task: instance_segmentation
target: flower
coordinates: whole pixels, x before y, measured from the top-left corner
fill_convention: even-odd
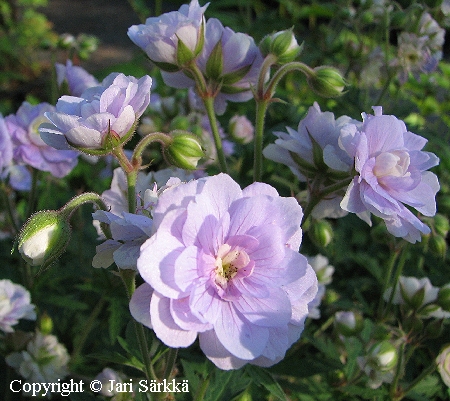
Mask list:
[[[86,70],[79,66],[74,66],[71,60],[67,60],[65,65],[58,63],[55,64],[56,71],[57,77],[57,82],[60,87],[62,86],[64,82],[67,82],[69,93],[73,96],[80,97],[85,90],[91,87],[100,85],[96,78],[87,72]]]
[[[226,109],[227,101],[238,102],[245,102],[253,97],[252,88],[256,86],[259,70],[263,61],[262,54],[252,38],[247,34],[235,32],[228,27],[224,27],[219,20],[212,18],[206,22],[204,47],[195,62],[208,83],[207,93],[217,93],[214,102],[215,112],[219,115],[223,114]],[[177,88],[189,88],[195,85],[194,80],[185,75],[183,71],[172,73],[162,71],[163,81],[169,86]]]
[[[5,332],[13,332],[14,330],[12,326],[16,325],[20,319],[36,320],[35,306],[30,303],[30,293],[22,286],[7,279],[0,280],[0,329]]]
[[[338,140],[341,128],[353,121],[350,117],[342,116],[335,120],[333,113],[329,112],[322,112],[319,105],[315,102],[309,109],[305,118],[300,121],[297,130],[287,127],[287,132],[273,132],[278,138],[275,143],[267,146],[263,151],[264,156],[271,160],[287,165],[295,176],[301,181],[308,182],[321,175],[329,183],[348,177],[354,161],[339,147]],[[321,200],[313,209],[312,216],[317,219],[328,217],[334,218],[341,217],[347,213],[340,206],[344,193],[340,191],[332,194]]]
[[[28,343],[25,350],[18,352],[14,352],[6,356],[6,363],[13,368],[30,383],[56,383],[60,379],[64,378],[68,373],[68,369],[69,355],[64,345],[60,344],[54,335],[44,335],[37,331],[34,336]]]
[[[361,314],[350,311],[339,311],[335,313],[335,321],[334,321],[336,329],[340,335],[342,335],[345,337],[353,336],[359,333],[362,329],[364,324],[363,319]]]
[[[439,185],[436,175],[426,170],[438,164],[440,159],[432,153],[420,150],[426,145],[427,139],[407,131],[404,122],[391,115],[382,115],[382,110],[379,106],[374,108],[375,116],[363,114],[363,124],[359,127],[353,124],[349,124],[341,131],[340,144],[355,161],[355,169],[358,174],[353,178],[341,203],[343,209],[357,214],[361,218],[370,224],[370,212],[383,219],[389,232],[395,236],[402,237],[409,242],[414,243],[421,240],[421,233],[428,234],[431,230],[403,204],[409,205],[426,216],[433,216],[436,212],[435,195],[439,189]]]
[[[146,109],[150,100],[150,89],[152,81],[148,75],[139,79],[119,73],[112,73],[105,78],[99,86],[91,87],[84,91],[81,97],[63,96],[59,99],[56,105],[56,111],[44,113],[51,123],[43,123],[39,129],[43,141],[57,149],[67,149],[74,148],[89,154],[98,155],[110,153],[114,148],[126,142],[133,134],[138,119]]]
[[[14,162],[13,155],[13,151],[14,147],[10,132],[6,124],[5,118],[0,114],[0,149],[2,150],[0,153],[0,179],[8,181],[12,188],[16,190],[30,190],[31,186],[31,175],[25,165],[18,165]]]
[[[153,234],[152,229],[152,220],[146,216],[129,213],[123,213],[121,217],[109,212],[98,210],[92,214],[93,219],[108,224],[112,235],[112,239],[108,239],[100,245],[96,246],[96,254],[93,259],[92,263],[93,267],[100,268],[98,267],[106,268],[115,262],[118,268],[136,270],[136,262],[139,256],[140,246]]]
[[[146,284],[131,301],[130,309],[135,319],[151,325],[157,336],[169,347],[186,347],[192,344],[198,335],[201,349],[220,369],[236,369],[248,363],[264,366],[270,366],[282,359],[286,351],[300,336],[308,310],[308,304],[317,293],[317,280],[305,257],[298,253],[302,232],[300,226],[303,211],[294,198],[281,198],[273,187],[262,183],[255,183],[243,189],[226,174],[203,178],[170,188],[162,193],[153,212],[156,233],[142,245],[137,267]],[[151,299],[144,297],[151,293]]]
[[[13,158],[15,163],[19,165],[23,164],[31,166],[39,170],[49,172],[54,176],[60,178],[65,176],[77,165],[78,152],[71,150],[57,150],[48,145],[41,139],[38,129],[39,125],[46,120],[44,113],[54,111],[54,106],[47,103],[41,103],[36,105],[32,105],[27,102],[23,102],[16,114],[12,114],[5,117],[4,122],[12,140],[13,148]]]
[[[123,383],[125,379],[124,375],[110,368],[105,368],[94,378],[102,383],[101,387],[100,394],[107,397],[112,397],[117,395],[121,395],[124,397],[117,398],[117,401],[124,401],[132,398],[129,391],[126,397],[122,392],[116,392],[115,384],[117,383],[119,384]],[[114,382],[114,386],[110,385]],[[116,398],[112,399],[116,400]]]
[[[447,345],[447,346],[443,348],[438,356],[437,355],[436,362],[438,371],[444,383],[450,388],[450,345]]]
[[[229,130],[232,137],[237,141],[243,144],[246,144],[252,141],[254,136],[254,126],[246,116],[234,115],[229,122]]]
[[[163,14],[158,17],[151,17],[147,19],[145,24],[135,25],[131,26],[128,30],[128,35],[131,40],[144,51],[150,59],[163,70],[176,71],[182,66],[183,62],[190,61],[197,56],[203,46],[204,40],[204,13],[209,4],[208,2],[204,7],[200,7],[198,0],[192,0],[189,5],[182,5],[179,10]],[[185,53],[185,57],[180,56]]]

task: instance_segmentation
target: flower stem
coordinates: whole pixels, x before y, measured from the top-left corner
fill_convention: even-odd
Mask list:
[[[253,181],[261,181],[262,177],[262,165],[263,157],[262,153],[263,149],[264,127],[266,114],[269,103],[269,101],[264,99],[256,100],[256,113],[255,128],[254,151],[254,156]]]
[[[146,337],[144,327],[134,319],[133,320],[135,332],[139,347],[143,360],[146,377],[149,382],[152,378],[153,379],[157,380],[148,350]],[[124,270],[119,270],[120,276],[124,284],[127,294],[129,300],[131,300],[131,297],[134,292],[136,287],[135,280],[135,271],[126,269],[122,269]]]
[[[398,391],[398,382],[403,373],[404,369],[404,354],[405,344],[406,343],[402,342],[399,347],[397,364],[394,377],[390,387],[390,395],[392,400],[396,400],[400,399],[397,397],[402,393]]]
[[[165,369],[163,378],[167,380],[168,379],[169,379],[175,365],[176,360],[178,352],[178,348],[170,348],[167,356]]]
[[[136,146],[133,152],[131,159],[131,166],[135,169],[140,169],[142,162],[142,157],[143,153],[148,146],[154,142],[159,142],[163,147],[167,147],[171,144],[173,140],[171,136],[167,134],[159,132],[155,132],[147,135],[140,140]]]
[[[101,196],[94,192],[87,192],[73,198],[64,205],[61,209],[61,214],[63,218],[69,219],[75,211],[81,206],[87,203],[92,203],[96,205],[100,209],[106,211],[108,210],[108,207],[103,200]]]
[[[214,97],[210,96],[202,97],[205,106],[208,118],[210,123],[213,136],[218,158],[219,165],[222,172],[227,173],[228,170],[224,153],[221,139],[218,127],[218,124],[214,109]]]
[[[39,171],[33,167],[32,172],[32,182],[31,189],[29,194],[27,212],[26,217],[30,217],[33,212],[35,207],[37,192],[37,186]]]
[[[381,318],[383,315],[383,311],[384,301],[383,297],[390,284],[393,271],[396,261],[399,255],[399,250],[394,250],[391,254],[388,261],[387,266],[387,270],[384,275],[384,280],[381,295],[379,300],[378,309],[378,316]]]

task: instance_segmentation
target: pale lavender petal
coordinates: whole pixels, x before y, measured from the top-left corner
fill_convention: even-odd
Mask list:
[[[150,310],[150,303],[153,292],[153,288],[146,283],[144,283],[136,288],[131,298],[129,305],[129,309],[132,316],[136,321],[152,329]]]

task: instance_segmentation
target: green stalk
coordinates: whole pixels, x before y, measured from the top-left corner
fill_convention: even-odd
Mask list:
[[[20,228],[17,223],[13,212],[13,207],[11,204],[11,200],[8,191],[6,187],[2,185],[2,186],[1,190],[4,198],[4,201],[8,217],[9,217],[11,224],[12,227],[14,231],[14,234],[17,234],[20,230]]]
[[[171,136],[167,134],[159,132],[155,132],[147,135],[140,140],[134,149],[133,154],[131,160],[131,168],[137,170],[141,168],[142,162],[142,157],[143,153],[148,146],[154,142],[159,142],[164,148],[169,146],[173,141]]]
[[[398,396],[398,382],[400,378],[403,373],[404,367],[404,354],[405,344],[406,343],[402,342],[399,347],[398,358],[397,364],[394,377],[390,387],[390,395],[392,400],[398,400],[404,397],[401,396],[401,394],[399,399]]]
[[[71,356],[71,361],[76,361],[81,352],[90,332],[91,332],[94,325],[95,321],[99,315],[103,308],[106,302],[104,298],[101,298],[92,311],[85,324],[83,327],[83,331],[80,338],[76,344],[75,343],[74,349]]]
[[[396,262],[399,255],[399,251],[397,250],[393,250],[389,258],[387,266],[387,270],[385,274],[384,275],[384,280],[381,295],[379,300],[378,309],[378,316],[381,318],[383,315],[383,311],[384,301],[383,296],[390,284],[393,271]]]
[[[219,133],[218,124],[214,109],[214,97],[210,96],[207,96],[202,98],[205,106],[208,118],[210,123],[213,136],[218,158],[219,165],[222,172],[227,173],[228,171],[225,157],[222,144],[222,140]]]
[[[178,348],[170,348],[166,359],[166,364],[163,378],[167,380],[168,379],[169,379],[175,365],[176,360],[178,352]]]
[[[261,181],[262,177],[262,173],[263,155],[262,156],[263,146],[264,130],[265,118],[269,103],[269,100],[262,99],[260,100],[256,100],[256,115],[255,126],[254,149],[254,162],[253,181]]]
[[[31,189],[29,194],[27,212],[26,217],[30,217],[33,212],[35,208],[36,199],[37,195],[37,184],[39,172],[36,168],[32,168],[32,182]]]

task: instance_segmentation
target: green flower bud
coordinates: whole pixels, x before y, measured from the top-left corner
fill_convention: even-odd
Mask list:
[[[398,359],[397,351],[394,345],[390,341],[385,340],[373,345],[369,351],[368,359],[368,363],[373,369],[378,371],[385,372],[392,370],[396,366]]]
[[[39,321],[39,331],[45,335],[50,334],[52,334],[51,333],[53,329],[53,322],[50,316],[46,313],[45,313],[40,316]]]
[[[438,213],[434,216],[434,227],[437,233],[443,237],[445,238],[447,236],[448,232],[450,229],[450,225],[449,220],[445,215]]]
[[[364,323],[362,315],[360,313],[349,311],[342,311],[336,312],[334,324],[337,332],[342,335],[346,337],[354,336],[359,333],[360,333],[363,328]]]
[[[301,52],[302,46],[298,44],[292,29],[289,29],[265,36],[262,40],[259,46],[261,51],[264,56],[271,54],[275,55],[279,64],[284,64],[292,61],[296,59]]]
[[[429,323],[425,326],[425,333],[426,337],[430,339],[434,339],[439,337],[442,335],[443,331],[443,319],[436,319]]]
[[[193,170],[197,168],[198,161],[204,156],[204,152],[198,138],[195,135],[185,131],[178,130],[170,132],[173,136],[173,142],[164,149],[164,154],[168,162],[180,168],[188,170]]]
[[[444,285],[446,286],[441,287],[438,293],[438,295],[437,304],[444,310],[448,312],[450,312],[450,284]]]
[[[18,249],[24,259],[30,264],[34,266],[40,265],[44,268],[56,260],[64,251],[69,241],[71,232],[70,224],[56,211],[51,210],[49,211],[41,211],[34,214],[30,217],[24,225],[17,239]]]
[[[336,97],[342,94],[346,84],[345,80],[337,69],[330,67],[322,66],[314,69],[314,74],[311,74],[307,79],[308,83],[312,90],[316,92],[319,95],[325,97]]]
[[[331,224],[326,220],[319,220],[312,222],[310,230],[309,228],[308,234],[311,239],[317,246],[324,247],[328,246],[332,240],[333,236],[333,230]]]
[[[445,258],[447,251],[447,244],[445,238],[439,235],[432,235],[429,239],[429,248],[433,254],[434,254],[443,259],[445,259]]]

